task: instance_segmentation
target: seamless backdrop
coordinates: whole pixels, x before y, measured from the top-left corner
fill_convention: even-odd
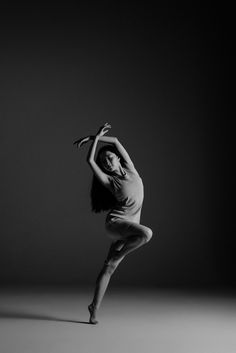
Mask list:
[[[91,214],[89,196],[92,174],[86,162],[87,146],[78,151],[72,144],[76,138],[95,133],[104,122],[112,124],[110,134],[118,137],[127,149],[143,179],[145,190],[142,223],[151,227],[154,233],[152,241],[126,258],[115,275],[114,283],[150,286],[186,286],[235,285],[231,270],[234,263],[229,197],[231,191],[228,131],[230,126],[226,123],[230,48],[228,36],[227,13],[218,8],[204,7],[199,8],[162,6],[155,9],[138,3],[114,7],[97,3],[96,7],[67,8],[63,7],[47,8],[33,7],[1,8],[0,105],[0,178],[1,198],[0,275],[1,283],[72,283],[80,285],[93,282],[106,256],[110,243],[104,228],[105,214]]]

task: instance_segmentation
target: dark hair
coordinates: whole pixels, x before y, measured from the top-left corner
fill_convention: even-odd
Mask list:
[[[109,189],[102,185],[102,184],[95,175],[93,175],[92,184],[90,193],[92,210],[93,212],[98,213],[102,211],[106,211],[111,209],[117,204],[117,200],[116,199]],[[97,154],[96,161],[97,165],[107,174],[112,174],[107,171],[104,168],[100,158],[101,154],[107,151],[113,152],[114,153],[119,157],[122,163],[122,159],[114,145],[106,145],[102,147],[101,147]]]

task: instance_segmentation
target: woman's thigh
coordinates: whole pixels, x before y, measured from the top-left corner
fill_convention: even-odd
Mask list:
[[[108,236],[113,240],[125,239],[132,235],[137,235],[144,236],[150,229],[147,227],[138,223],[132,222],[131,221],[116,219],[118,220],[106,222],[106,229],[108,233]]]

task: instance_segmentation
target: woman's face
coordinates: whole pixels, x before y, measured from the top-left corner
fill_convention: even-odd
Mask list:
[[[110,151],[106,151],[102,153],[100,159],[103,166],[105,170],[109,171],[110,172],[114,171],[119,169],[120,163],[120,158],[114,153]]]

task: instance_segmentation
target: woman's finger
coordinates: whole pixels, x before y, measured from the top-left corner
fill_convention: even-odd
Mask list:
[[[111,126],[109,125],[105,126],[102,128],[111,128]]]
[[[77,139],[79,140],[76,140],[72,143],[75,144],[80,143],[81,139]]]

